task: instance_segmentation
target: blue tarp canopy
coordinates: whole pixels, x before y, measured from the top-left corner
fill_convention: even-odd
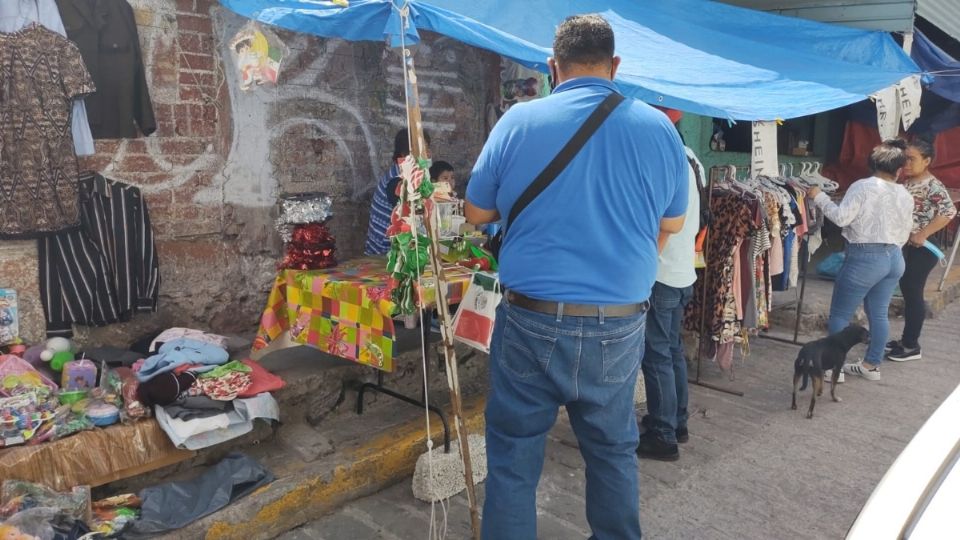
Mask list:
[[[410,0],[408,4],[411,25],[402,32],[408,42],[417,42],[420,30],[432,31],[505,56],[530,67],[545,71],[556,26],[569,15],[600,12],[613,26],[622,63],[616,80],[624,93],[651,103],[703,115],[739,120],[770,120],[804,116],[849,105],[920,70],[887,33],[854,29],[764,13],[704,0]],[[299,32],[358,41],[389,41],[396,46],[401,33],[400,0],[352,0],[345,9],[328,0],[220,0],[224,6],[246,17]]]
[[[919,30],[914,31],[915,40],[910,55],[925,72],[934,74],[935,78],[927,88],[931,91],[950,101],[960,103],[960,62],[952,57],[934,44]],[[937,78],[937,74],[943,74]]]

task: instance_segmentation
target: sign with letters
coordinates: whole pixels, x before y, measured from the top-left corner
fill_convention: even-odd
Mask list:
[[[777,176],[779,173],[777,135],[777,123],[773,121],[754,121],[752,125],[751,173],[755,176],[760,175]]]
[[[921,112],[920,102],[922,91],[919,76],[912,76],[902,80],[897,85],[897,91],[898,101],[903,129],[908,130],[919,117]]]
[[[899,137],[901,123],[904,131],[908,130],[919,117],[921,113],[920,103],[922,92],[919,76],[911,76],[892,86],[878,92],[871,96],[874,99],[877,111],[877,120],[879,133],[882,141]]]
[[[887,140],[897,137],[899,130],[899,105],[897,99],[897,93],[896,86],[892,86],[873,94],[877,112],[877,120],[878,128],[881,140]]]

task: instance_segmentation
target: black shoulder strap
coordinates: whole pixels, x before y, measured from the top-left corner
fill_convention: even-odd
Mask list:
[[[698,191],[702,194],[706,189],[700,172],[700,168],[697,162],[694,158],[688,156],[687,160],[690,166],[694,171],[696,183],[698,188]]]
[[[611,92],[597,107],[579,129],[554,158],[520,196],[512,207],[508,218],[503,227],[504,234],[509,226],[526,207],[550,185],[567,166],[612,112],[625,98],[617,92]]]

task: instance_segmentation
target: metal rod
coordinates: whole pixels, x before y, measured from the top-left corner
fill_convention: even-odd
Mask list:
[[[954,232],[954,240],[948,261],[942,277],[938,286],[938,291],[943,291],[946,282],[949,274],[952,269],[958,249],[960,246],[960,227]]]
[[[809,255],[808,240],[805,240],[801,246],[802,264],[801,285],[796,311],[796,318],[794,328],[793,343],[798,344],[799,331],[803,312],[802,311],[807,280],[807,274],[809,266]]]
[[[802,344],[797,342],[795,337],[793,340],[770,335],[766,334],[758,334],[758,338],[782,343],[787,344],[800,346],[804,344]]]
[[[796,309],[793,339],[790,340],[765,334],[758,334],[759,338],[775,341],[782,343],[801,346],[805,344],[799,342],[799,331],[802,315],[802,309],[807,280],[807,273],[809,268],[808,249],[808,244],[804,241],[800,252],[802,264],[802,268],[800,277],[801,283],[798,299],[795,301]]]
[[[697,353],[697,358],[696,375],[695,380],[699,382],[701,378],[702,357],[704,352],[704,342],[706,335],[706,325],[707,297],[710,273],[709,264],[709,251],[711,235],[710,232],[710,224],[707,225],[704,235],[704,279],[701,290],[699,337]],[[712,209],[713,189],[713,176],[711,173],[708,177],[708,209]]]
[[[377,384],[368,382],[363,384],[360,388],[357,409],[358,414],[363,414],[363,395],[366,389],[378,392],[404,402],[421,408],[425,406],[425,403],[409,397]],[[448,420],[444,411],[435,406],[429,405],[428,409],[438,415],[443,426],[444,434],[444,449],[445,453],[449,453],[451,448],[450,446],[451,438]],[[430,438],[433,434],[427,433],[427,438]]]
[[[697,380],[688,381],[688,383],[725,393],[741,397],[745,394],[741,391],[734,390]]]
[[[365,383],[359,388],[356,409],[357,415],[362,415],[364,410],[364,396],[367,390],[378,392],[418,407],[426,407],[429,389],[426,382],[422,383],[422,389],[421,400],[417,400],[386,387],[383,370],[377,370],[377,383]],[[426,408],[440,416],[444,431],[444,453],[450,453],[450,434],[449,423],[445,413],[439,408],[432,405]],[[425,365],[426,373],[425,381],[429,381],[429,349],[427,350],[428,360]],[[429,324],[424,324],[421,330],[427,337],[429,332]],[[430,315],[425,315],[424,319],[429,323]],[[431,433],[426,435],[430,437]]]

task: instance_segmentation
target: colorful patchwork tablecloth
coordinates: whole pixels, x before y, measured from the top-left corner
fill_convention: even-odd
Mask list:
[[[278,274],[267,302],[253,350],[261,350],[286,332],[293,343],[313,346],[335,356],[388,371],[393,370],[393,348],[395,328],[392,316],[394,311],[385,258],[364,258],[345,262],[333,269],[312,271],[284,270]],[[447,299],[450,304],[460,303],[471,279],[472,271],[458,266],[444,267],[448,283]],[[423,301],[421,305],[435,305],[437,296],[436,281],[430,272],[421,279],[419,294]]]

